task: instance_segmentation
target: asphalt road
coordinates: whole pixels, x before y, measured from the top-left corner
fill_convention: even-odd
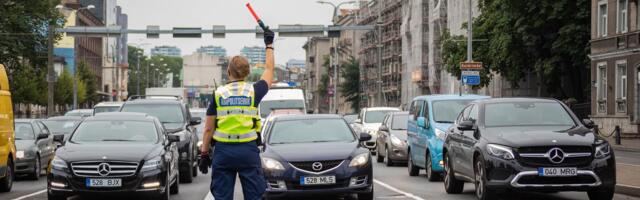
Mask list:
[[[448,195],[444,191],[442,182],[428,182],[422,170],[421,176],[415,177],[409,177],[405,166],[386,167],[381,164],[374,164],[375,194],[376,199],[384,200],[388,199],[395,200],[416,200],[435,199],[458,200],[474,200],[473,189],[473,184],[466,184],[465,189],[463,194],[455,195]],[[6,193],[0,193],[0,199],[5,200],[46,200],[46,181],[44,176],[38,181],[20,179],[16,181],[12,192]],[[212,199],[208,193],[210,181],[209,175],[204,175],[200,174],[193,183],[180,185],[180,193],[176,195],[172,195],[170,199],[177,200],[210,200]],[[586,193],[576,192],[560,192],[562,193],[548,194],[529,193],[521,194],[509,194],[502,199],[535,200],[541,199],[552,200],[582,200],[587,198]],[[125,200],[130,199],[141,199],[140,197],[130,196],[75,196],[70,198],[70,200],[109,199]],[[623,153],[617,153],[618,161],[633,164],[640,163],[640,155],[625,152]],[[239,179],[236,184],[235,195],[235,200],[243,200]],[[640,198],[626,196],[617,194],[615,199],[620,200],[640,200]],[[319,197],[316,199],[333,199],[330,197]]]
[[[616,162],[620,164],[621,163],[627,164],[638,165],[640,166],[640,152],[622,151],[615,151],[616,161]]]

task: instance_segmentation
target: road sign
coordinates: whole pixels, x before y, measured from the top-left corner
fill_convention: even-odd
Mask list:
[[[469,62],[461,62],[460,65],[460,69],[463,70],[481,70],[482,68],[482,62],[477,62],[471,61]]]
[[[477,74],[469,74],[465,75],[463,70],[462,77],[463,84],[470,85],[479,85],[480,83],[480,78],[479,73]]]
[[[479,76],[480,74],[480,72],[478,71],[464,70],[466,71],[461,71],[461,75],[464,76]]]

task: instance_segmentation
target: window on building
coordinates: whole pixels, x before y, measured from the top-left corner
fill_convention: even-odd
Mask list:
[[[597,72],[596,89],[597,87],[597,109],[599,113],[604,113],[606,112],[607,86],[607,78],[606,63],[598,63]]]
[[[617,32],[620,33],[626,33],[628,29],[628,25],[627,21],[628,17],[628,0],[618,0],[617,9]]]
[[[626,61],[618,61],[620,62],[616,62],[616,111],[619,112],[626,112],[627,87],[627,65]]]
[[[598,5],[598,19],[597,24],[598,36],[606,36],[607,34],[607,13],[608,15],[607,9],[607,5],[606,1],[601,0]]]

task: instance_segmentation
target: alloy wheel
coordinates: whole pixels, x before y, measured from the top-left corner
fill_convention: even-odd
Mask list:
[[[485,185],[483,177],[484,177],[484,172],[483,167],[481,161],[477,161],[476,164],[475,182],[476,186],[476,194],[478,198],[482,198],[484,194],[485,191],[484,190]]]
[[[445,187],[448,187],[450,182],[449,173],[451,173],[450,165],[449,164],[449,160],[447,155],[446,155],[442,157],[444,157],[444,181]]]

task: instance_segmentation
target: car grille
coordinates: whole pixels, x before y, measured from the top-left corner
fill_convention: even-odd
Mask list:
[[[75,162],[71,164],[72,171],[76,176],[87,177],[122,177],[131,176],[135,175],[138,167],[138,163],[132,162],[128,162],[110,161],[106,162],[94,161],[90,161],[86,162]],[[108,167],[107,172],[105,172],[104,166]]]
[[[518,184],[529,185],[552,185],[583,184],[593,184],[598,181],[592,176],[588,175],[580,175],[575,177],[551,177],[529,176],[524,176],[518,180]]]
[[[290,162],[291,165],[296,168],[305,171],[313,173],[317,173],[322,172],[338,167],[343,161],[344,160],[331,160],[329,161],[319,161],[299,162]],[[318,163],[322,164],[322,168],[319,170],[315,170],[313,169],[313,165],[314,163]]]
[[[593,161],[592,151],[592,147],[588,146],[547,146],[543,147],[524,147],[516,149],[517,155],[517,160],[522,164],[526,166],[533,167],[576,167],[589,165]],[[584,154],[584,156],[572,157],[565,157],[561,163],[552,163],[546,155],[552,148],[558,148],[562,150],[565,154]],[[530,156],[532,155],[538,155],[536,156]]]

